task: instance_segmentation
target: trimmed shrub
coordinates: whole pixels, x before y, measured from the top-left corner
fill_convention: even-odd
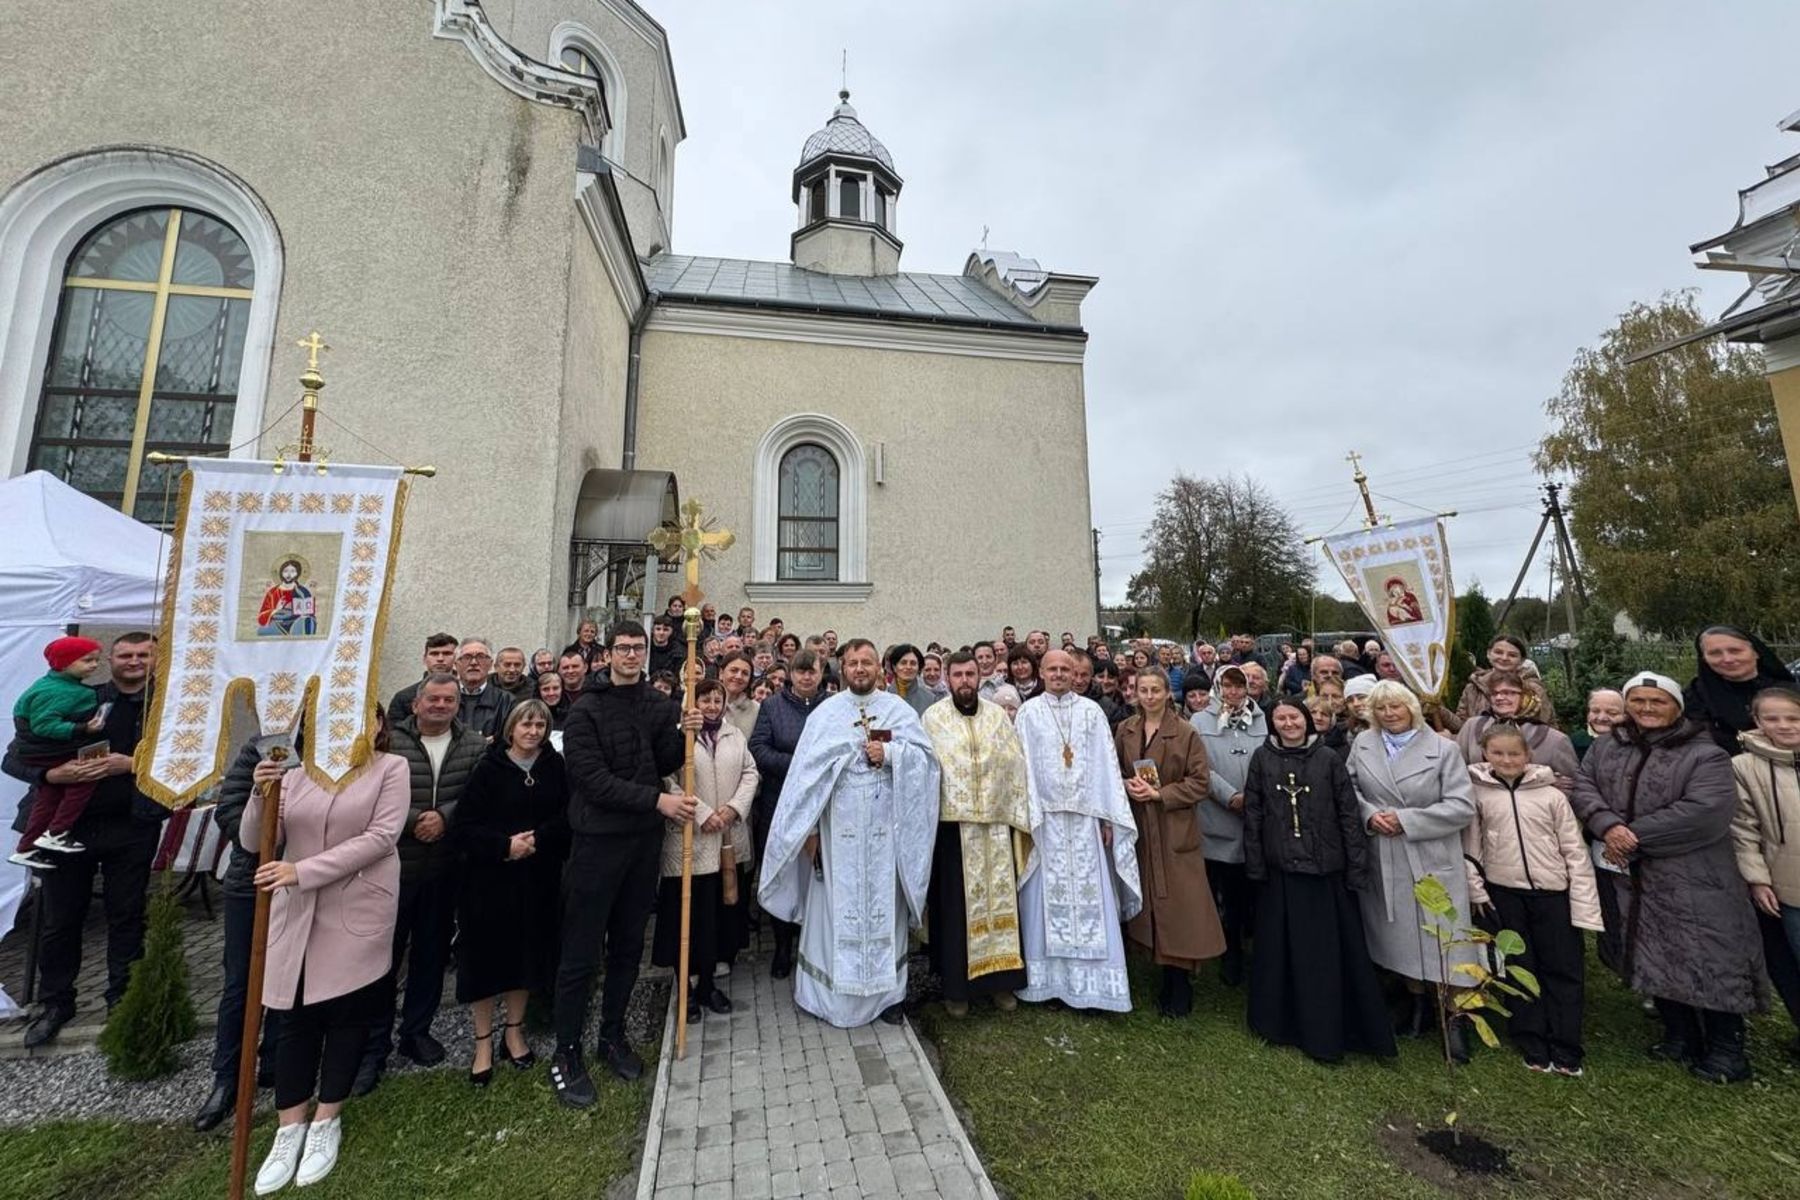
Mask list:
[[[127,990],[107,1021],[98,1042],[113,1076],[139,1082],[168,1075],[176,1069],[176,1047],[194,1037],[199,1027],[189,991],[182,939],[182,910],[170,887],[159,887],[150,901],[144,954],[132,968]]]

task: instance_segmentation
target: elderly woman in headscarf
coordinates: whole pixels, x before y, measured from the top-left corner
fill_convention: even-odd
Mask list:
[[[1664,1037],[1649,1051],[1655,1057],[1687,1065],[1699,1079],[1721,1083],[1748,1080],[1752,1072],[1745,1052],[1745,1015],[1759,1007],[1763,954],[1751,900],[1737,867],[1731,833],[1738,798],[1729,756],[1712,740],[1704,723],[1685,715],[1682,688],[1666,676],[1644,671],[1624,684],[1627,717],[1593,746],[1583,761],[1571,803],[1590,836],[1603,842],[1599,865],[1611,871],[1625,928],[1619,972],[1630,988],[1652,998],[1664,1024]]]
[[[1714,741],[1730,755],[1740,750],[1739,735],[1755,727],[1750,704],[1758,690],[1777,684],[1794,684],[1794,676],[1758,636],[1729,625],[1713,625],[1702,631],[1696,639],[1697,673],[1684,692],[1685,716],[1703,725]]]

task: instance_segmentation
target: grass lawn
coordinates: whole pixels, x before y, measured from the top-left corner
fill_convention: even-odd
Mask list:
[[[609,1182],[633,1169],[653,1082],[653,1070],[631,1087],[597,1074],[600,1104],[581,1114],[556,1104],[541,1063],[530,1072],[518,1072],[502,1062],[489,1089],[476,1090],[466,1082],[466,1067],[388,1077],[372,1096],[349,1102],[344,1114],[345,1140],[338,1166],[326,1181],[302,1193],[308,1197],[413,1200],[452,1195],[461,1200],[600,1198]],[[0,1200],[113,1200],[217,1200],[226,1195],[230,1152],[229,1136],[202,1136],[180,1127],[77,1121],[0,1132]],[[251,1142],[251,1177],[272,1141],[273,1115],[260,1117]],[[654,1065],[656,1046],[645,1048],[647,1063]]]
[[[1397,1065],[1358,1059],[1333,1068],[1315,1064],[1294,1049],[1265,1046],[1244,1028],[1242,992],[1223,988],[1210,964],[1200,972],[1195,1015],[1185,1020],[1162,1020],[1151,1005],[1123,1017],[1085,1016],[1028,1005],[1007,1016],[981,1004],[962,1022],[929,1004],[921,1018],[941,1053],[943,1076],[996,1183],[1016,1200],[1166,1200],[1196,1171],[1236,1174],[1262,1200],[1277,1198],[1428,1198],[1447,1193],[1398,1165],[1382,1142],[1412,1144],[1411,1123],[1440,1121],[1446,1108],[1444,1073],[1435,1044],[1403,1040]],[[1457,1189],[1484,1197],[1657,1200],[1800,1197],[1800,1071],[1789,1066],[1784,1044],[1793,1035],[1785,1016],[1754,1022],[1751,1049],[1759,1079],[1749,1086],[1711,1087],[1642,1055],[1656,1027],[1608,970],[1589,961],[1587,1077],[1577,1080],[1528,1073],[1512,1050],[1482,1051],[1462,1074],[1461,1121],[1509,1147],[1525,1175],[1511,1183]],[[1157,990],[1151,969],[1134,966],[1134,994],[1141,1003]]]

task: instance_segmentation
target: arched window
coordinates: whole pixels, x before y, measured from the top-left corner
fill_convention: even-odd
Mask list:
[[[202,210],[159,206],[126,212],[92,229],[69,257],[29,451],[29,466],[51,472],[87,494],[153,523],[164,517],[159,497],[171,480],[143,460],[153,449],[184,455],[223,455],[229,448],[255,281],[251,251],[234,228]]]
[[[805,442],[785,452],[779,465],[777,581],[838,581],[838,530],[840,470],[837,460],[823,446]]]
[[[610,126],[603,138],[600,150],[605,158],[623,164],[625,152],[625,130],[627,126],[627,96],[623,73],[616,59],[593,32],[578,22],[563,21],[552,30],[550,42],[551,59],[564,69],[596,80],[609,117]]]
[[[744,584],[746,597],[753,603],[861,602],[869,598],[867,534],[870,474],[867,455],[857,434],[833,416],[805,412],[792,414],[774,423],[759,440],[752,459],[751,576]]]

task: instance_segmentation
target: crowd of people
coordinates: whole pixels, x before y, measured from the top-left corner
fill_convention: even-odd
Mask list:
[[[1800,1022],[1800,854],[1784,836],[1789,816],[1800,822],[1800,688],[1757,637],[1723,625],[1700,634],[1692,684],[1643,671],[1590,699],[1566,733],[1523,643],[1499,637],[1453,706],[1414,694],[1378,642],[1287,646],[1264,662],[1248,634],[1188,647],[1025,632],[967,645],[874,644],[705,608],[691,671],[679,598],[651,622],[587,623],[560,653],[432,634],[419,673],[378,715],[374,761],[336,794],[243,748],[222,783],[213,817],[234,846],[224,885],[224,973],[210,1091],[194,1123],[210,1130],[232,1112],[256,890],[273,892],[259,1084],[274,1086],[279,1132],[256,1180],[259,1194],[324,1178],[339,1154],[341,1106],[378,1086],[391,1051],[430,1067],[449,1055],[431,1033],[448,971],[473,1023],[469,1083],[537,1062],[523,1031],[528,1006],[546,1003],[556,1038],[548,1074],[559,1101],[582,1108],[598,1099],[582,1040],[599,975],[598,1064],[627,1081],[644,1071],[623,1024],[654,914],[653,963],[677,964],[683,830],[692,825],[688,1022],[731,1010],[731,968],[761,921],[773,933],[772,975],[793,980],[800,1007],[840,1026],[901,1019],[912,931],[922,929],[952,1017],[984,998],[1118,1012],[1133,1005],[1125,948],[1135,944],[1157,968],[1157,1010],[1174,1019],[1191,1012],[1198,969],[1214,959],[1222,986],[1244,988],[1250,1029],[1321,1060],[1396,1053],[1396,1036],[1440,1037],[1453,1060],[1470,1054],[1455,995],[1480,947],[1440,952],[1413,889],[1427,875],[1440,880],[1464,926],[1517,930],[1542,995],[1514,1005],[1507,1036],[1531,1070],[1582,1074],[1586,940],[1662,1020],[1651,1054],[1720,1084],[1750,1078],[1743,1018],[1765,1003],[1768,979]],[[111,1001],[139,951],[155,811],[128,779],[155,642],[131,633],[109,647],[110,680],[88,701],[70,689],[97,663],[100,646],[52,644],[49,680],[14,717],[21,737],[3,768],[40,789],[20,854],[44,874],[43,1006],[26,1039],[41,1045],[68,1019],[92,874],[105,873]],[[282,851],[258,862],[263,787],[282,776]],[[696,744],[693,788],[680,785],[688,733]]]

